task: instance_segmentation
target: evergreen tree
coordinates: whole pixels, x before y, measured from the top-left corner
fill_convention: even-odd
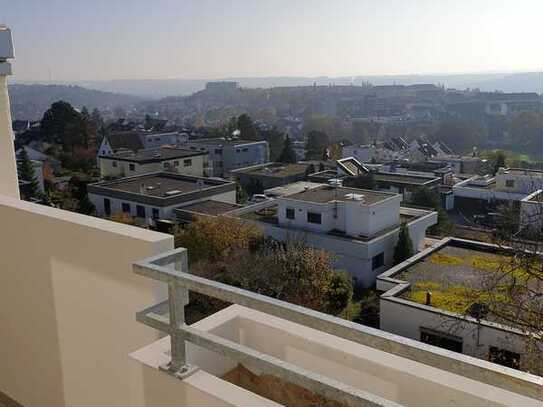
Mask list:
[[[296,163],[297,161],[296,154],[292,147],[292,143],[289,136],[288,135],[285,139],[283,149],[279,157],[278,156],[278,161],[282,163]]]
[[[72,151],[74,147],[84,146],[86,142],[85,124],[81,113],[77,112],[69,103],[63,101],[59,101],[52,104],[50,108],[44,113],[40,126],[41,132],[45,141],[59,144],[67,151]]]
[[[322,159],[325,153],[330,141],[328,136],[326,133],[319,131],[310,131],[307,136],[306,153],[306,160],[318,160]]]
[[[238,117],[237,124],[237,128],[240,132],[241,139],[255,141],[260,141],[261,139],[260,135],[250,116],[246,114],[243,114]]]
[[[496,154],[495,159],[493,172],[494,176],[498,171],[501,168],[506,166],[506,160],[505,155],[503,151],[498,151]]]
[[[19,154],[18,176],[21,181],[24,181],[24,188],[21,190],[23,199],[28,200],[34,198],[38,198],[40,194],[38,181],[37,181],[35,176],[34,167],[31,161],[25,148],[22,148]]]
[[[394,258],[393,256],[394,266],[402,262],[414,255],[413,244],[409,234],[409,231],[406,224],[404,222],[401,226],[400,230],[397,244],[394,251]]]

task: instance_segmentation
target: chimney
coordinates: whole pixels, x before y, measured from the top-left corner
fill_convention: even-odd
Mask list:
[[[427,291],[426,294],[425,305],[430,306],[432,305],[432,293],[429,291]]]

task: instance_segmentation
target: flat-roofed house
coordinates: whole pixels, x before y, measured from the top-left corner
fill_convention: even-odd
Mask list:
[[[186,145],[189,148],[196,151],[205,151],[209,153],[209,160],[213,168],[213,176],[222,176],[233,170],[246,167],[261,164],[269,163],[269,149],[267,141],[255,141],[234,139],[214,138],[202,138],[204,139],[189,140]]]
[[[249,191],[257,191],[253,193],[261,193],[267,189],[283,186],[294,182],[303,181],[306,177],[308,168],[310,168],[310,164],[298,163],[267,163],[259,165],[242,168],[230,171],[230,175],[236,178],[242,187]]]
[[[488,283],[494,273],[498,273],[502,264],[508,264],[508,256],[513,255],[507,250],[491,244],[452,238],[446,238],[429,248],[378,276],[377,281],[377,289],[384,292],[380,298],[380,328],[389,332],[457,352],[502,364],[517,369],[531,365],[532,355],[526,355],[527,331],[520,323],[516,325],[515,318],[502,317],[488,312],[489,286],[498,291],[498,287]],[[506,316],[506,297],[497,295],[496,301],[503,297],[504,311]],[[541,287],[534,283],[529,289],[541,292]],[[527,296],[526,301],[534,300],[537,296]]]
[[[235,204],[236,200],[235,183],[223,180],[175,174],[168,172],[158,172],[119,179],[112,181],[106,181],[88,185],[89,200],[94,204],[98,215],[107,217],[119,213],[125,213],[137,219],[143,220],[174,219],[174,208],[209,199]]]
[[[400,207],[401,195],[339,186],[322,185],[319,187],[311,188],[267,202],[240,209],[234,213],[238,217],[258,223],[267,235],[278,240],[301,239],[315,247],[327,250],[333,254],[336,267],[346,270],[356,277],[359,284],[367,287],[374,284],[377,276],[393,264],[393,255],[401,223],[407,224],[415,250],[422,249],[426,229],[438,222],[436,212]]]
[[[124,151],[106,155],[100,155],[99,159],[100,175],[102,179],[123,177],[161,171],[166,171],[186,175],[203,176],[207,176],[211,170],[209,166],[208,156],[207,152],[196,151],[168,146],[154,149],[140,150],[136,152],[132,151]]]

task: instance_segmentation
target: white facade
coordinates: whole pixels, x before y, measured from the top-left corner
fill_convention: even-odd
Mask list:
[[[518,169],[508,169],[500,168],[495,177],[496,185],[496,190],[511,193],[528,194],[532,193],[535,191],[543,188],[543,171]]]
[[[210,171],[207,154],[197,155],[163,160],[151,162],[141,162],[120,158],[113,156],[103,157],[99,157],[100,178],[114,178],[130,176],[162,171],[167,171],[183,175],[200,176],[209,175],[205,172]]]
[[[369,221],[369,225],[364,225],[362,219],[353,220],[357,215],[350,207],[335,219],[333,213],[333,208],[316,204],[294,207],[289,199],[281,198],[273,201],[255,205],[235,211],[231,214],[245,219],[244,214],[250,213],[266,207],[277,205],[278,225],[256,221],[257,225],[262,229],[265,235],[280,241],[300,240],[316,248],[325,250],[332,254],[334,267],[348,272],[357,279],[357,283],[365,287],[369,287],[375,284],[377,276],[393,265],[393,255],[397,243],[399,231],[399,214],[413,216],[413,220],[408,222],[408,229],[415,250],[422,250],[427,228],[437,223],[437,213],[409,208],[400,208],[396,197],[384,204],[378,220]],[[326,233],[340,226],[344,227],[346,218],[353,223],[348,230],[355,232],[363,230],[377,230],[379,227],[382,233],[377,233],[372,237],[365,239],[357,239],[346,235]],[[321,211],[322,225],[307,223],[307,211]],[[294,208],[299,220],[286,219],[286,208]],[[395,224],[388,228],[384,227],[392,222],[386,217],[392,214],[392,208],[396,208]]]
[[[543,190],[538,190],[521,200],[520,205],[519,228],[521,230],[539,235],[543,232]]]
[[[521,330],[485,320],[478,321],[474,318],[440,309],[431,305],[421,304],[401,297],[403,293],[409,290],[411,283],[397,278],[400,273],[409,273],[408,268],[429,255],[454,241],[454,239],[447,238],[378,276],[377,281],[377,290],[384,292],[380,298],[380,329],[395,334],[420,341],[424,332],[450,339],[460,344],[461,352],[467,355],[488,360],[491,347],[501,350],[523,354],[526,344],[526,339]],[[476,245],[485,245],[478,242],[472,242]]]
[[[150,205],[140,201],[136,197],[132,199],[123,199],[91,193],[89,193],[89,199],[95,207],[97,215],[103,217],[109,216],[113,214],[126,213],[137,219],[146,221],[150,225],[157,219],[164,219],[173,220],[175,215],[173,210],[182,206],[191,204],[205,200],[211,199],[217,201],[236,204],[236,192],[234,190],[187,201],[180,204],[179,203],[168,206]],[[110,210],[110,215],[106,214],[105,201],[109,200]],[[144,217],[139,216],[140,213],[145,214]]]
[[[349,200],[321,203],[303,201],[286,197],[278,198],[278,219],[281,226],[301,228],[317,232],[327,233],[334,229],[342,231],[351,236],[361,236],[371,237],[385,229],[399,224],[399,215],[401,196],[392,194],[390,197],[376,204],[368,205],[363,201]],[[321,224],[313,223],[308,221],[308,213],[321,214]],[[294,209],[294,219],[287,218],[287,209]],[[363,195],[363,190],[352,189],[352,193]],[[345,198],[341,195],[340,199]]]

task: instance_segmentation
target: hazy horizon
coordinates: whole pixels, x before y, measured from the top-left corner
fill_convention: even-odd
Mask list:
[[[487,74],[543,71],[543,55],[537,51],[543,30],[538,18],[543,14],[543,2],[536,0],[518,0],[512,8],[510,1],[488,0],[471,1],[385,0],[380,2],[357,0],[340,0],[334,3],[323,0],[270,0],[266,2],[205,0],[180,2],[176,0],[126,0],[85,2],[62,0],[24,0],[5,7],[0,21],[13,29],[16,50],[15,81],[48,81],[59,82],[168,79],[199,80],[231,78],[330,77]]]

